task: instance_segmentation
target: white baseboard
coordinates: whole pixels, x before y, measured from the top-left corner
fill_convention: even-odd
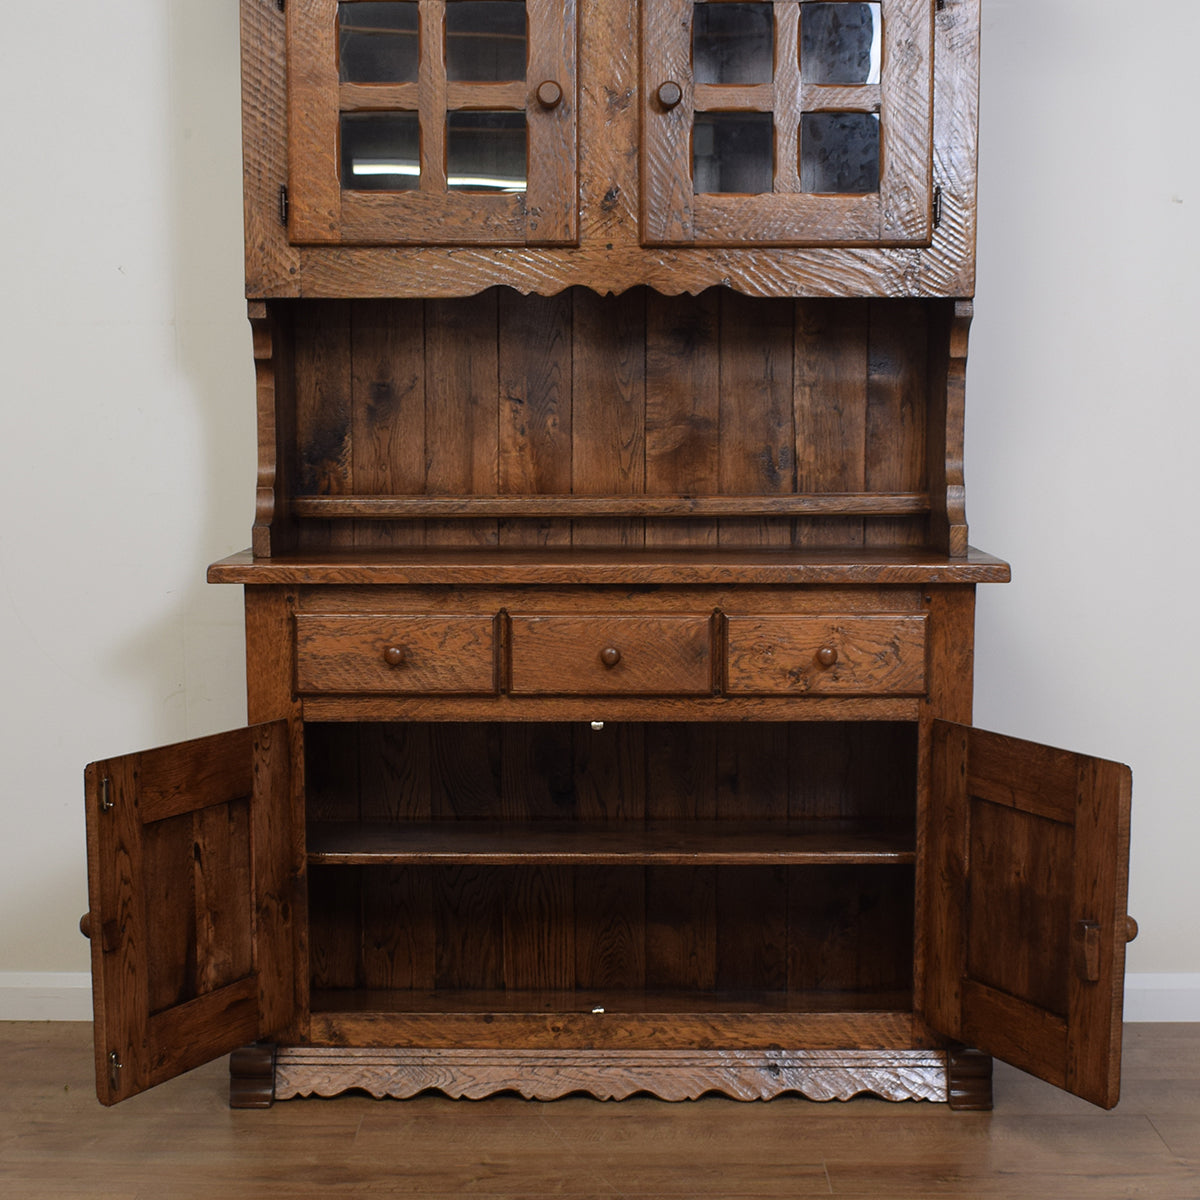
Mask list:
[[[89,972],[0,972],[0,1020],[19,1020],[90,1021],[92,1017],[91,976]]]
[[[1161,974],[1153,973],[1130,973],[1126,975],[1124,1019],[1129,1022],[1200,1022],[1200,973]]]
[[[0,1020],[37,1020],[86,1021],[92,1018],[90,973],[84,972],[52,972],[34,973],[0,972]],[[1139,973],[1126,975],[1124,1017],[1129,1022],[1200,1022],[1200,973],[1168,974]]]

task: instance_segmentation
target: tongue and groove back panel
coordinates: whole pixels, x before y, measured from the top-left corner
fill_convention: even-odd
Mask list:
[[[760,300],[716,288],[697,296],[665,297],[643,287],[614,298],[577,288],[552,297],[523,296],[499,287],[463,300],[309,301],[280,316],[291,325],[294,366],[276,385],[295,394],[295,442],[280,447],[295,494],[283,504],[299,517],[298,548],[464,545],[930,545],[928,459],[940,457],[927,443],[929,415],[942,402],[930,390],[944,384],[947,347],[943,306],[904,301]],[[408,508],[379,501],[403,497]]]

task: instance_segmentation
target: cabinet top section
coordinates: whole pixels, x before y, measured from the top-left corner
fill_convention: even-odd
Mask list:
[[[250,298],[464,296],[498,285],[547,296],[576,285],[611,294],[645,285],[672,296],[722,285],[755,296],[968,297],[974,289],[979,0],[286,0],[242,0],[243,109],[247,291]]]

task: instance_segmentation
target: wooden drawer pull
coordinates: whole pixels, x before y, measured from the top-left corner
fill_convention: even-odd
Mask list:
[[[552,110],[561,103],[563,96],[562,88],[556,81],[548,80],[541,83],[536,90],[536,95],[539,105],[546,110]]]
[[[822,667],[828,668],[834,666],[838,660],[838,650],[834,647],[826,646],[819,649],[816,656],[817,660]]]
[[[600,654],[601,661],[606,667],[611,668],[616,666],[621,660],[621,653],[618,648],[609,646],[603,649]]]
[[[1127,943],[1131,942],[1137,938],[1139,930],[1138,922],[1131,916],[1127,915],[1125,919],[1125,939]]]
[[[404,646],[389,646],[384,650],[383,657],[386,663],[392,667],[399,667],[404,665],[406,661],[406,654]]]
[[[85,939],[91,940],[91,914],[89,910],[83,914],[79,921],[79,928],[80,932]]]

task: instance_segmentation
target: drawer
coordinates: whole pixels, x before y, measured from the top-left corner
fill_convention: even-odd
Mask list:
[[[405,616],[297,614],[296,619],[297,686],[300,693],[413,693],[491,694],[497,691],[494,618],[482,615],[458,616],[419,615]]]
[[[510,629],[511,693],[515,695],[603,695],[708,694],[712,693],[711,624],[710,616],[512,615]]]
[[[914,695],[925,691],[925,616],[903,615],[803,617],[795,616],[729,616],[726,628],[727,662],[726,687],[729,694],[801,694]]]

